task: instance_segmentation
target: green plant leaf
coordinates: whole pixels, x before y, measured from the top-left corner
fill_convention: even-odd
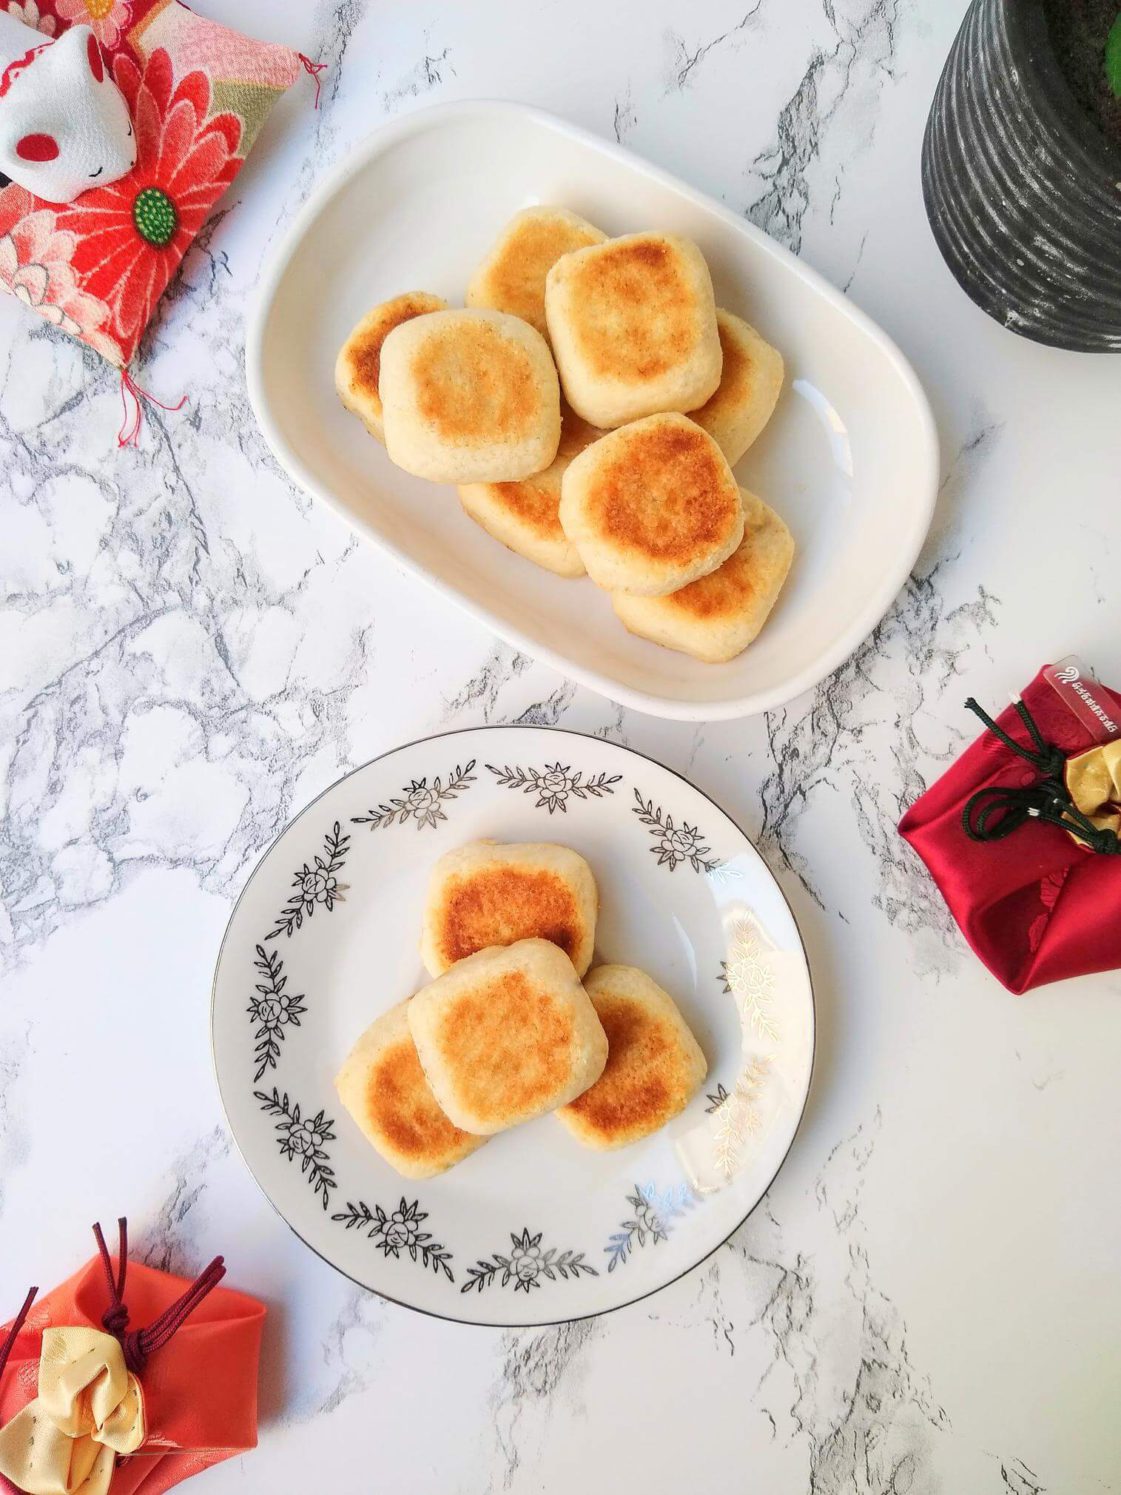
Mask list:
[[[1107,80],[1115,97],[1121,98],[1121,11],[1119,11],[1107,36],[1104,54],[1104,63]]]

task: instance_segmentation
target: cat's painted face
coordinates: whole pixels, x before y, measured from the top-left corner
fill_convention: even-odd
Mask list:
[[[52,42],[0,11],[0,74],[21,44],[24,52],[38,48],[26,66],[7,69],[7,89],[0,97],[0,172],[50,203],[70,203],[84,191],[119,180],[135,166],[137,144],[125,99],[107,72],[97,41],[89,27],[76,25]],[[17,26],[23,37],[13,36],[11,25]]]

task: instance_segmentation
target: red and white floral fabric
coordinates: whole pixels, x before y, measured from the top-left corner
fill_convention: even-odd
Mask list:
[[[91,189],[62,207],[47,203],[0,177],[0,288],[122,369],[128,365],[162,295],[198,231],[239,170],[274,101],[297,78],[302,58],[288,48],[253,40],[195,14],[178,0],[0,0],[0,6],[46,35],[56,36],[75,23],[91,26],[130,109],[137,140],[137,165],[128,176],[109,186]]]

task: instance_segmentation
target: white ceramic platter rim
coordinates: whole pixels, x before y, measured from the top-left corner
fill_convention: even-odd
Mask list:
[[[563,728],[529,727],[511,725],[479,728],[465,728],[424,738],[390,749],[338,779],[319,794],[290,821],[273,841],[258,861],[232,910],[219,953],[212,988],[211,1016],[212,1056],[215,1068],[215,1075],[230,1131],[248,1169],[275,1210],[300,1240],[336,1270],[363,1288],[401,1306],[454,1322],[472,1323],[487,1327],[535,1327],[571,1321],[612,1311],[643,1299],[682,1277],[706,1260],[736,1232],[765,1196],[785,1161],[802,1122],[811,1084],[816,1046],[816,1020],[812,976],[799,929],[788,902],[763,859],[731,816],[710,798],[681,775],[634,750],[596,738],[588,734],[575,733]],[[700,1243],[703,1249],[698,1249],[698,1243],[690,1238],[675,1258],[658,1256],[658,1261],[666,1260],[668,1274],[649,1284],[641,1284],[641,1290],[628,1295],[627,1290],[602,1306],[580,1305],[574,1313],[554,1316],[532,1317],[517,1317],[518,1294],[515,1287],[511,1311],[515,1317],[486,1317],[444,1310],[443,1306],[434,1307],[424,1302],[412,1301],[408,1295],[386,1290],[379,1280],[377,1285],[356,1275],[308,1238],[309,1225],[300,1226],[302,1222],[319,1219],[319,1215],[308,1202],[306,1192],[283,1195],[284,1203],[280,1203],[262,1176],[262,1169],[268,1170],[263,1162],[259,1166],[253,1159],[271,1157],[271,1146],[266,1146],[255,1132],[251,1132],[245,1119],[247,1103],[243,1100],[232,1102],[229,1087],[233,1082],[237,1068],[230,1058],[231,1038],[221,1039],[219,1031],[219,987],[223,980],[223,969],[228,950],[235,939],[243,946],[246,932],[239,928],[239,918],[256,880],[272,857],[279,844],[327,798],[336,794],[350,781],[376,765],[414,750],[447,742],[453,753],[458,739],[484,736],[495,744],[495,756],[501,756],[504,763],[507,755],[499,743],[511,743],[520,736],[525,743],[533,742],[540,744],[540,751],[563,757],[566,742],[571,746],[582,744],[631,761],[638,766],[638,773],[649,770],[683,786],[688,793],[704,803],[722,823],[736,849],[734,855],[747,854],[754,874],[766,888],[768,896],[773,896],[776,908],[788,924],[792,958],[796,958],[799,969],[803,974],[799,981],[806,998],[805,1016],[809,1030],[803,1045],[806,1052],[803,1083],[801,1070],[798,1075],[798,1095],[783,1117],[776,1131],[787,1140],[781,1152],[774,1155],[764,1172],[766,1181],[753,1180],[751,1187],[756,1192],[741,1212],[731,1195],[721,1220],[715,1223],[719,1234],[715,1240],[707,1239]],[[542,813],[541,838],[565,840],[564,816],[553,817]],[[632,1149],[624,1149],[620,1152],[608,1154],[592,1154],[587,1156],[621,1160],[615,1167],[620,1181],[639,1172],[637,1167],[630,1169],[626,1166],[626,1155]],[[418,1189],[422,1192],[440,1180],[432,1180],[418,1184],[410,1180],[399,1180],[403,1190],[402,1198]],[[240,996],[248,989],[248,982],[239,975],[235,979],[235,995]],[[463,1285],[460,1278],[460,1290],[450,1301],[450,1306],[455,1308],[461,1301],[460,1293],[469,1291],[469,1285]],[[372,1272],[375,1277],[384,1275],[388,1262],[388,1257]],[[456,1260],[456,1270],[462,1274],[464,1270],[464,1259],[461,1253]],[[337,1196],[330,1196],[334,1205],[342,1205],[344,1191],[340,1190]],[[517,1137],[515,1133],[494,1140],[498,1143],[509,1142]],[[226,994],[221,998],[227,1005],[232,999],[227,978]],[[715,1080],[714,1065],[706,1082],[710,1089]],[[546,1117],[545,1123],[560,1132],[559,1124]],[[331,1106],[336,1116],[340,1115],[336,1097]],[[220,1043],[228,1050],[225,1057],[219,1056]],[[271,1077],[267,1083],[272,1083],[278,1073],[274,1065]],[[284,1173],[284,1179],[296,1178],[296,1173]],[[690,882],[688,886],[699,886],[706,881],[703,877],[698,883]],[[274,948],[281,950],[288,948],[281,941]],[[321,912],[319,927],[323,928],[325,914]],[[293,987],[305,984],[302,975]],[[467,1301],[476,1302],[476,1296],[473,1292]],[[431,1204],[431,1195],[425,1198],[426,1207]],[[729,1226],[729,1209],[735,1213]],[[466,1167],[475,1160],[469,1159],[460,1167]],[[689,1256],[684,1265],[679,1264],[683,1256]],[[402,824],[393,828],[404,831],[406,827]],[[615,803],[620,810],[624,803],[620,800]],[[241,1133],[241,1126],[245,1126],[245,1141]],[[377,1167],[384,1168],[383,1164],[377,1159]],[[576,1142],[570,1142],[571,1148],[577,1148]],[[277,1140],[269,1136],[269,1144]],[[663,794],[668,786],[663,782]],[[289,1072],[285,1072],[285,1079],[289,1079]],[[349,1241],[349,1227],[345,1233]],[[235,1125],[235,1116],[241,1118]],[[288,1162],[298,1161],[289,1157]],[[367,1144],[361,1143],[364,1151]],[[521,795],[517,799],[521,806]],[[795,1061],[796,1068],[801,1061]],[[734,1084],[733,1093],[738,1089]],[[663,1270],[659,1265],[658,1274]],[[708,833],[711,839],[711,826]],[[713,1108],[705,1107],[706,1112]],[[338,1139],[337,1131],[333,1136]],[[749,1197],[750,1191],[743,1197]]]
[[[685,720],[734,720],[779,707],[818,684],[852,653],[884,616],[911,571],[929,529],[937,494],[938,446],[932,413],[916,376],[896,344],[867,316],[815,271],[744,218],[679,179],[613,143],[545,111],[505,101],[478,100],[434,106],[411,112],[378,128],[326,177],[297,215],[265,271],[249,319],[246,353],[248,391],[256,417],[278,461],[296,481],[349,525],[390,555],[400,566],[454,602],[511,645],[623,705],[666,718]],[[452,121],[489,118],[526,119],[597,152],[734,228],[758,252],[783,265],[873,345],[900,380],[915,407],[922,436],[914,465],[922,476],[892,563],[885,566],[847,627],[807,663],[770,688],[762,686],[734,698],[694,700],[644,690],[564,654],[432,573],[406,549],[358,515],[307,467],[274,419],[264,386],[263,345],[274,298],[308,231],[336,194],[377,157],[409,137]]]

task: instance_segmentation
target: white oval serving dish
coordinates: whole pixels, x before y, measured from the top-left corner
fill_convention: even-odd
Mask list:
[[[933,417],[917,378],[892,341],[818,274],[736,214],[630,153],[540,111],[509,103],[473,102],[423,109],[391,123],[355,148],[302,208],[263,279],[247,338],[247,376],[254,411],[277,458],[296,481],[415,574],[464,607],[511,644],[622,704],[665,717],[690,720],[735,719],[779,706],[814,685],[839,665],[879,622],[910,573],[932,518],[940,463]],[[729,664],[709,666],[628,635],[594,584],[555,577],[496,543],[462,512],[454,492],[405,475],[339,402],[332,385],[335,353],[360,315],[378,300],[411,289],[429,290],[461,305],[467,278],[507,218],[531,202],[563,203],[613,233],[653,228],[691,236],[709,260],[719,304],[745,317],[784,353],[788,378],[773,421],[736,469],[739,479],[779,511],[793,531],[799,549],[788,584],[759,640]]]

